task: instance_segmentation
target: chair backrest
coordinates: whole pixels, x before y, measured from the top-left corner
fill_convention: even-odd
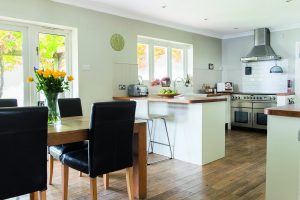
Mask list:
[[[135,113],[136,103],[133,101],[117,101],[113,102],[94,103],[92,107],[91,122],[89,141],[89,173],[90,177],[95,177],[99,175],[129,167],[131,167],[133,162],[132,153],[133,127],[134,129]]]
[[[0,107],[17,107],[17,99],[0,99]]]
[[[58,104],[60,112],[60,116],[63,118],[64,117],[81,116],[83,115],[82,113],[82,109],[81,102],[80,98],[60,98],[62,99],[58,99]]]
[[[133,100],[136,101],[136,112],[135,117],[138,119],[147,119],[151,118],[149,116],[149,104],[148,100]]]
[[[29,193],[36,191],[41,191],[47,189],[47,151],[48,109],[45,107],[20,107],[18,108],[0,108],[0,145],[1,159],[2,161],[0,167],[1,174],[0,183],[0,199],[4,199]]]

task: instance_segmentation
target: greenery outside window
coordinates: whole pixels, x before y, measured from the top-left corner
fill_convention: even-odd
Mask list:
[[[26,78],[29,76],[34,76],[34,67],[42,67],[46,69],[62,70],[71,75],[72,73],[71,36],[71,31],[67,30],[24,23],[5,21],[0,21],[0,98],[17,98],[19,106],[36,105],[38,100],[44,100],[44,96],[39,94],[33,86],[26,83]],[[61,95],[63,97],[71,97],[73,87],[71,84],[70,92]]]

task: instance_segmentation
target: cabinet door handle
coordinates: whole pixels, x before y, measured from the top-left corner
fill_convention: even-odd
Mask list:
[[[300,129],[298,132],[298,141],[300,141]]]

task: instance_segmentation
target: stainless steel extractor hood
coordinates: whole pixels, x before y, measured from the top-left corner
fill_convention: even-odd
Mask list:
[[[254,30],[254,47],[246,57],[242,57],[241,60],[243,62],[255,62],[260,61],[277,60],[281,59],[281,57],[275,53],[271,46],[270,45],[270,30],[267,28],[260,28]]]

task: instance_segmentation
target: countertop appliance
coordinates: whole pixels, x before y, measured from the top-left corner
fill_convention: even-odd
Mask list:
[[[224,82],[220,83],[217,83],[217,92],[233,92],[233,83],[231,82]]]
[[[249,62],[265,61],[270,60],[277,60],[281,59],[281,57],[275,53],[271,46],[270,45],[270,30],[267,28],[260,28],[254,30],[254,46],[250,52],[247,56],[241,58],[241,61],[246,63]]]
[[[277,96],[274,94],[248,94],[239,93],[235,94],[232,94],[231,99],[231,126],[242,127],[261,129],[267,129],[267,115],[264,114],[264,109],[270,107],[277,107]]]
[[[128,96],[133,97],[139,97],[148,96],[148,87],[146,85],[136,84],[132,84],[128,86]]]

